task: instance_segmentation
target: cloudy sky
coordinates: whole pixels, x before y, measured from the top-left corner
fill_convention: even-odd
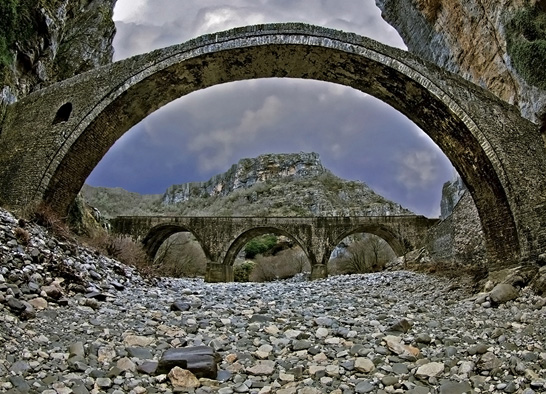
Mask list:
[[[318,152],[324,165],[340,177],[363,181],[379,193],[418,213],[430,216],[438,216],[442,184],[453,177],[452,165],[426,134],[401,114],[373,97],[343,86],[321,82],[286,79],[264,79],[238,82],[212,87],[183,97],[158,110],[128,132],[111,149],[89,177],[87,183],[96,186],[119,187],[141,193],[162,193],[172,184],[206,180],[218,173],[225,171],[240,159],[265,153]],[[203,0],[118,0],[114,16],[118,30],[114,43],[116,60],[182,42],[200,35],[244,25],[273,22],[305,22],[353,32],[370,37],[389,45],[406,48],[398,33],[382,20],[373,0]]]

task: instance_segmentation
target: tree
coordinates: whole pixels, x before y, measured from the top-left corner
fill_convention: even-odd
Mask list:
[[[207,259],[201,247],[191,234],[187,233],[179,233],[173,235],[163,243],[158,252],[157,257],[154,262],[155,269],[159,275],[163,276],[184,277],[190,277],[201,276],[205,274]]]

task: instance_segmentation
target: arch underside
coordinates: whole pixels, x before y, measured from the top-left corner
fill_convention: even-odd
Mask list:
[[[228,49],[204,54],[175,63],[159,69],[129,87],[106,104],[105,108],[80,134],[61,161],[48,185],[44,198],[58,211],[65,212],[88,176],[114,142],[133,126],[155,110],[176,99],[197,90],[224,83],[248,79],[285,77],[308,79],[331,82],[351,87],[376,97],[403,113],[429,135],[452,162],[470,190],[479,212],[485,235],[490,259],[516,260],[519,255],[519,243],[515,220],[498,172],[485,149],[469,127],[468,119],[461,119],[445,101],[434,94],[416,78],[389,65],[356,53],[318,46],[290,44],[271,44]]]
[[[234,263],[237,256],[242,249],[248,242],[257,237],[268,234],[282,235],[290,239],[298,245],[304,252],[309,260],[309,251],[304,247],[299,239],[285,230],[276,227],[268,226],[266,227],[257,227],[249,229],[240,234],[229,246],[223,258],[222,263],[229,266],[233,266]],[[311,260],[309,264],[312,264]]]
[[[356,228],[355,229],[345,233],[336,240],[333,244],[338,245],[344,239],[352,235],[362,233],[367,234],[371,234],[377,236],[385,241],[391,248],[398,257],[403,256],[407,251],[404,247],[404,242],[411,242],[402,238],[396,231],[392,229],[387,226],[377,225],[371,225],[369,226],[364,226]]]
[[[186,227],[178,225],[166,224],[162,224],[152,228],[142,241],[143,247],[150,261],[154,261],[158,251],[162,244],[171,236],[177,233],[184,232],[191,233],[197,240],[205,253],[206,257],[210,259],[210,252],[204,247],[202,242],[197,237],[195,233]]]

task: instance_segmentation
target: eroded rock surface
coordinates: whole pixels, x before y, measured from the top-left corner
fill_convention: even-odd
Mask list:
[[[546,91],[534,81],[527,80],[514,68],[514,60],[508,53],[507,25],[523,7],[529,5],[533,6],[541,1],[507,0],[474,0],[462,1],[420,0],[376,0],[385,20],[397,29],[410,51],[489,90],[502,99],[519,107],[523,116],[535,122],[541,121],[546,109]],[[536,73],[541,73],[537,68]]]

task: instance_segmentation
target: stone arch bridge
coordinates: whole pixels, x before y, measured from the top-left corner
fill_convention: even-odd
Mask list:
[[[111,221],[113,233],[129,235],[142,242],[149,258],[153,260],[161,244],[170,236],[179,232],[191,232],[201,245],[208,260],[206,280],[210,282],[222,282],[233,281],[233,264],[237,255],[247,242],[257,236],[270,233],[287,236],[303,249],[312,267],[311,278],[315,279],[327,277],[326,265],[334,248],[347,236],[357,233],[370,233],[383,238],[392,248],[397,255],[401,256],[410,250],[425,246],[426,232],[439,221],[421,216],[406,215],[402,216],[332,217],[191,217],[169,216],[149,216],[117,217]]]
[[[36,92],[9,106],[0,125],[0,205],[18,207],[44,201],[61,214],[65,214],[89,174],[112,145],[128,130],[158,108],[186,94],[218,84],[248,79],[283,77],[322,80],[348,86],[374,96],[400,111],[430,136],[451,161],[465,182],[476,204],[484,232],[489,263],[498,267],[533,261],[546,250],[546,152],[538,126],[522,118],[516,108],[500,100],[487,91],[412,54],[357,35],[309,25],[288,23],[244,27],[200,37],[182,44],[140,55],[85,73]]]

